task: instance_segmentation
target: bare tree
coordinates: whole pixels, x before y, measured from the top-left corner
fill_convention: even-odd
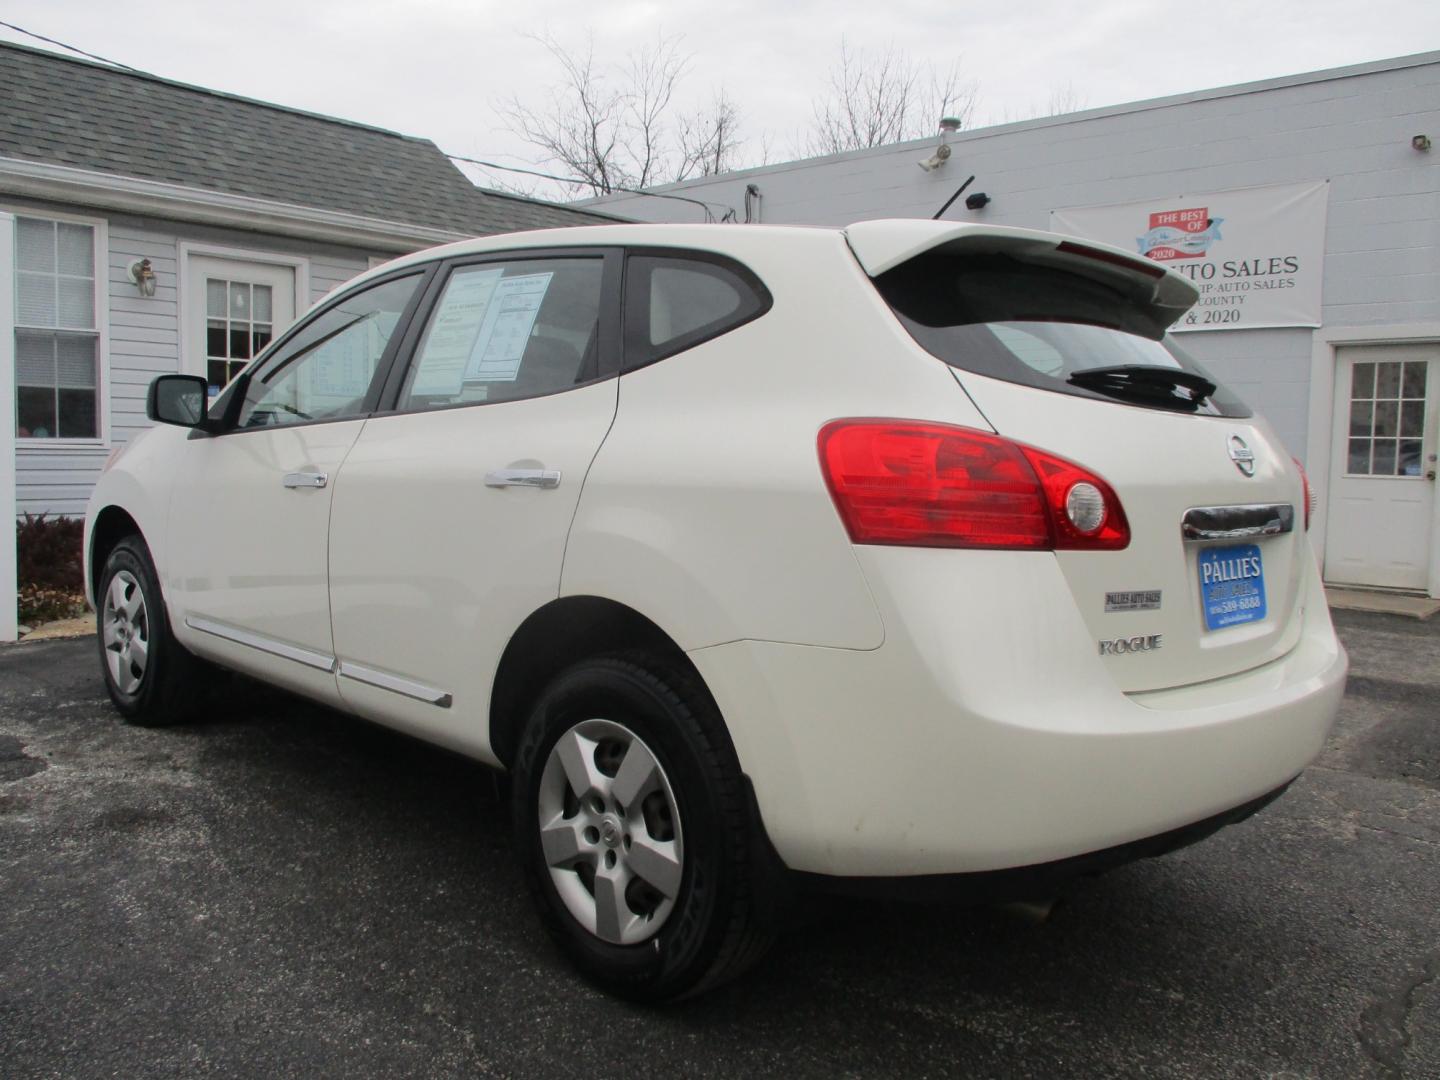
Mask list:
[[[623,65],[605,65],[595,59],[593,39],[587,40],[584,52],[570,52],[550,36],[531,36],[547,50],[558,67],[560,78],[549,90],[543,105],[533,106],[514,96],[497,107],[509,129],[540,152],[542,161],[577,179],[568,188],[569,193],[607,194],[731,169],[739,144],[739,111],[722,88],[711,104],[690,115],[678,117],[677,92],[691,62],[677,37],[656,36],[654,42],[629,56]]]
[[[939,119],[948,115],[960,119],[962,127],[968,126],[978,93],[975,83],[962,80],[958,62],[943,70],[913,61],[892,44],[882,52],[870,53],[852,49],[842,37],[839,58],[831,70],[827,94],[813,101],[814,125],[804,141],[804,151],[813,155],[836,153],[919,138],[937,132]]]
[[[702,111],[680,119],[678,126],[678,146],[681,161],[674,179],[681,180],[694,176],[709,176],[732,170],[736,165],[736,156],[740,145],[738,109],[722,88]]]

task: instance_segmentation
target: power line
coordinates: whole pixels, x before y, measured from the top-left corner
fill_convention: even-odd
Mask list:
[[[660,193],[612,185],[611,190],[643,196],[681,201],[701,207],[705,214],[706,223],[712,223],[716,220],[711,207],[725,210],[722,221],[734,220],[736,213],[735,209],[725,204],[714,204],[687,197],[664,193]],[[528,169],[505,165],[447,153],[446,156],[454,160],[489,168],[529,175],[561,183],[584,186],[590,184],[586,180],[574,177],[564,177]]]
[[[39,34],[16,25],[0,20],[0,25],[30,37],[59,47],[73,52],[90,59],[141,74],[146,74],[127,64],[100,56],[61,41]]]

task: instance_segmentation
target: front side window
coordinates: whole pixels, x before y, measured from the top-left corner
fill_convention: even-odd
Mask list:
[[[17,436],[37,439],[70,438],[94,439],[100,437],[98,332],[96,319],[95,228],[90,225],[18,216],[15,229],[16,319],[15,331]]]
[[[401,411],[523,399],[555,393],[592,380],[599,376],[600,316],[604,259],[587,257],[520,260],[458,267],[451,273],[419,344],[398,405]]]
[[[365,289],[340,300],[304,325],[266,361],[247,382],[237,421],[239,428],[269,427],[321,420],[341,419],[363,414],[381,360],[422,277],[416,274]]]

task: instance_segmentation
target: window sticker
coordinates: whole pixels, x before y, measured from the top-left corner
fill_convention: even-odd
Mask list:
[[[541,305],[554,276],[553,271],[502,279],[496,286],[464,373],[464,382],[507,382],[515,380]]]
[[[428,333],[410,393],[414,395],[454,396],[461,392],[466,369],[491,304],[492,295],[503,273],[501,268],[491,270],[458,272],[448,284],[443,299]]]

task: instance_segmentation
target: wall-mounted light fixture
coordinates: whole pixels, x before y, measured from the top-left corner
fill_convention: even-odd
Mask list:
[[[959,130],[961,122],[959,118],[953,117],[944,117],[939,121],[940,141],[934,153],[928,158],[917,163],[922,170],[929,172],[936,170],[951,158],[952,151],[947,142],[948,136]]]
[[[129,274],[136,285],[141,295],[148,298],[155,295],[157,284],[157,277],[148,258],[146,258],[130,265]]]
[[[1427,152],[1431,150],[1432,144],[1430,136],[1423,134],[1412,135],[1411,145],[1416,151]]]

